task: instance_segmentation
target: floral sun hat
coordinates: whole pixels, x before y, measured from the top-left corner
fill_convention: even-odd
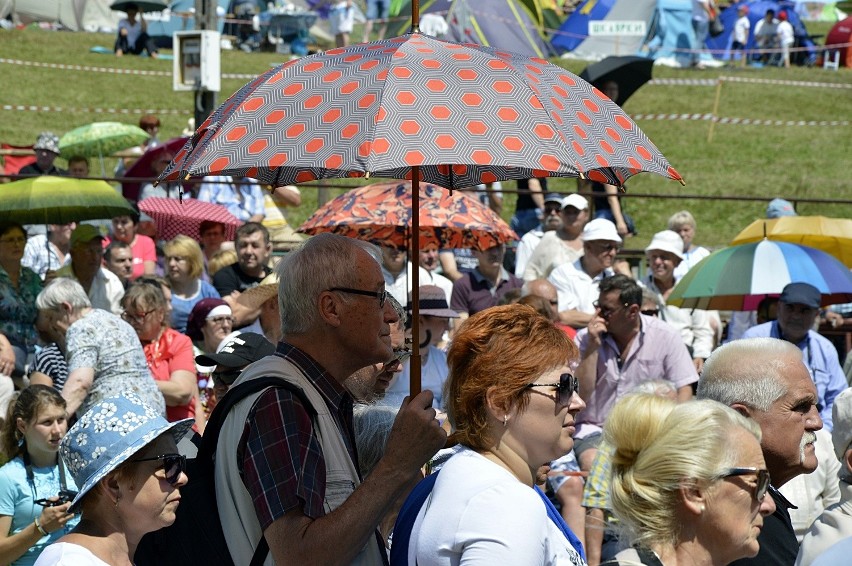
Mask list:
[[[122,397],[108,398],[92,406],[67,433],[60,443],[60,454],[76,484],[78,492],[70,508],[75,509],[83,496],[109,473],[117,468],[137,452],[166,431],[171,432],[177,444],[189,431],[195,419],[185,419],[170,423],[155,409],[145,404],[135,394],[128,394]]]

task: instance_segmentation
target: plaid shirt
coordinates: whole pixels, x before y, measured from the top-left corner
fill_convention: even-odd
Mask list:
[[[237,457],[243,482],[253,500],[258,519],[263,530],[290,510],[301,509],[306,516],[315,519],[324,515],[323,503],[325,495],[326,468],[320,445],[310,417],[300,400],[285,388],[271,388],[259,396],[247,419],[238,447]],[[303,372],[324,398],[329,410],[340,430],[344,432],[344,442],[356,468],[358,460],[355,448],[351,397],[331,375],[308,355],[291,345],[279,342],[276,354],[296,365]]]
[[[609,512],[611,508],[609,496],[611,478],[611,461],[614,454],[614,448],[605,442],[602,442],[599,446],[587,479],[585,485],[583,494],[582,505],[587,508],[591,508],[602,509]]]

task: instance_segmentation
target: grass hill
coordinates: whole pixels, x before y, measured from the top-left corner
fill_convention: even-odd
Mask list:
[[[798,204],[799,213],[852,217],[852,127],[852,71],[794,68],[680,70],[657,67],[654,79],[713,79],[724,76],[763,82],[723,82],[717,116],[746,120],[752,123],[717,124],[712,142],[707,142],[711,121],[699,119],[650,119],[659,115],[706,115],[713,110],[717,88],[699,83],[646,85],[624,107],[687,181],[686,188],[646,173],[631,180],[624,206],[634,217],[641,235],[629,242],[629,247],[644,247],[654,232],[664,228],[669,214],[685,208],[693,212],[699,224],[697,243],[721,247],[754,218],[762,217],[767,201],[777,196],[789,199],[819,199],[823,202]],[[59,134],[93,121],[110,120],[137,123],[140,109],[160,110],[162,140],[179,134],[192,114],[192,93],[172,92],[171,61],[128,56],[121,58],[89,52],[96,45],[111,47],[113,37],[101,34],[54,32],[31,28],[0,32],[0,142],[30,145],[41,130],[51,130]],[[283,61],[277,53],[222,52],[222,73],[255,75]],[[305,204],[289,216],[295,226],[315,210],[317,191],[305,185]],[[224,78],[219,103],[249,79]],[[575,180],[553,179],[552,190],[575,191]],[[585,66],[584,62],[553,60],[577,74]],[[508,219],[514,208],[514,195],[507,194],[504,216]],[[809,24],[810,33],[827,33],[830,24]],[[127,75],[90,69],[127,70]],[[725,197],[750,197],[758,200],[729,200]],[[846,125],[830,125],[843,120]]]

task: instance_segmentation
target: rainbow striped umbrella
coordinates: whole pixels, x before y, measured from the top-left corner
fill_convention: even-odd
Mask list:
[[[806,282],[821,290],[823,306],[842,303],[852,302],[852,272],[834,257],[822,251],[806,246],[776,241],[764,240],[760,242],[728,247],[714,252],[694,267],[677,283],[668,300],[668,304],[689,308],[729,310],[753,310],[761,299],[767,296],[780,294],[785,285],[792,282]]]

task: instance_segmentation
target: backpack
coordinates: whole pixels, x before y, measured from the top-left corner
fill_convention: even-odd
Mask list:
[[[203,435],[194,434],[191,440],[198,448],[197,457],[187,460],[188,483],[181,489],[181,502],[177,509],[175,522],[170,526],[147,534],[141,539],[134,556],[136,566],[225,566],[234,566],[225,538],[216,504],[214,458],[221,429],[230,410],[241,400],[268,387],[284,388],[294,394],[301,402],[313,420],[316,412],[300,388],[273,376],[269,376],[251,380],[231,388],[214,409],[209,419]],[[261,566],[270,552],[266,538],[261,538],[250,563],[251,566]]]

